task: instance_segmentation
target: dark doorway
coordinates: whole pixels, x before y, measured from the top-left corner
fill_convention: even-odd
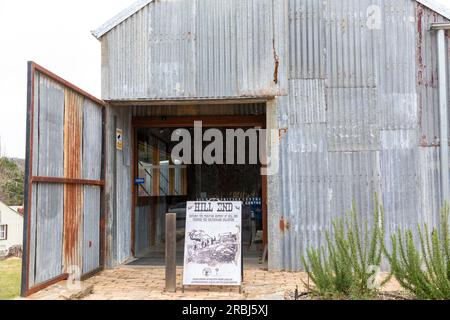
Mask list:
[[[226,140],[223,144],[224,164],[193,164],[194,160],[188,164],[173,159],[172,150],[179,142],[173,141],[172,136],[182,128],[188,131],[194,136],[194,121],[203,121],[203,134],[211,127],[221,131],[226,138],[226,131],[240,129],[245,131],[251,128],[264,128],[265,124],[264,118],[254,117],[252,126],[249,119],[234,117],[236,123],[225,123],[223,118],[217,120],[221,123],[213,122],[210,117],[189,118],[180,117],[156,121],[152,119],[135,119],[134,123],[138,123],[135,128],[134,172],[135,182],[133,196],[134,201],[133,228],[133,252],[136,259],[129,264],[139,266],[164,265],[165,231],[165,214],[169,212],[177,214],[177,261],[180,267],[183,263],[186,210],[186,201],[211,200],[228,200],[243,201],[242,229],[244,260],[245,264],[259,265],[264,251],[267,230],[264,217],[266,213],[263,196],[265,180],[261,175],[261,164],[250,161],[250,140],[248,140],[245,149],[245,163],[238,162],[237,157],[234,164],[226,164]],[[192,141],[192,155],[194,152],[194,142]],[[211,142],[204,142],[204,148]]]

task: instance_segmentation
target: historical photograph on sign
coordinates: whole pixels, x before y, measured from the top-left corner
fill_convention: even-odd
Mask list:
[[[185,250],[184,271],[184,285],[241,285],[242,260],[241,249],[241,210],[242,206],[241,202],[187,202],[187,209]]]

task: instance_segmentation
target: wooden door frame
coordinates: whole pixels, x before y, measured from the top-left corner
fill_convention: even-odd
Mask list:
[[[265,129],[267,125],[266,115],[261,115],[239,116],[168,116],[146,117],[132,117],[132,132],[133,136],[132,143],[132,202],[131,225],[131,251],[134,258],[135,256],[135,213],[137,198],[135,180],[137,172],[137,162],[138,156],[137,151],[137,130],[141,128],[194,128],[194,121],[201,121],[204,128],[248,128],[252,127]],[[268,243],[268,228],[267,191],[268,183],[267,176],[261,174],[262,184],[262,192],[263,236],[263,244],[265,248]]]

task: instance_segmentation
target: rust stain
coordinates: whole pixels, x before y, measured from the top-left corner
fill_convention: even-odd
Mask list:
[[[417,83],[420,87],[423,83],[424,75],[425,68],[423,60],[423,21],[424,7],[418,3],[416,12],[417,28],[417,34],[418,34],[417,38],[416,57],[418,65],[417,78]],[[418,105],[418,117],[419,127],[422,128],[423,116],[423,103],[420,89],[418,93],[419,94]]]
[[[276,48],[275,39],[273,39],[273,45],[274,59],[275,63],[274,78],[274,83],[277,84],[278,84],[278,80],[279,66],[280,60],[279,62],[279,57],[277,53]]]
[[[281,232],[284,233],[284,232],[289,230],[290,226],[289,222],[285,221],[285,219],[283,218],[280,219],[279,227]]]
[[[289,129],[287,128],[281,128],[283,129],[279,129],[279,140],[281,141],[284,135],[285,136],[287,134]]]
[[[83,97],[71,90],[65,89],[65,107],[64,130],[64,170],[65,178],[78,179],[82,179],[82,149]],[[64,268],[66,273],[72,265],[81,268],[82,264],[81,259],[82,238],[83,196],[83,186],[79,185],[65,185],[64,190],[64,241],[63,245],[64,251]]]

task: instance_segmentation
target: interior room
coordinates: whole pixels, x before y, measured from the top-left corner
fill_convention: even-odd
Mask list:
[[[261,264],[264,250],[263,237],[264,232],[263,219],[263,180],[261,174],[261,162],[258,157],[256,163],[250,155],[251,151],[256,151],[259,157],[259,144],[251,150],[250,139],[245,139],[245,161],[237,159],[239,144],[235,142],[233,150],[234,164],[228,164],[230,159],[225,155],[230,149],[224,140],[222,144],[222,150],[215,150],[211,155],[223,157],[223,162],[208,164],[203,161],[199,165],[185,160],[185,152],[174,154],[174,149],[182,141],[178,137],[180,129],[194,137],[194,127],[181,128],[163,127],[142,127],[135,130],[135,169],[136,175],[134,193],[135,208],[134,225],[134,255],[136,259],[129,264],[134,265],[160,265],[164,263],[165,238],[165,216],[168,212],[177,214],[177,264],[182,265],[183,260],[187,201],[224,200],[242,201],[242,249],[245,264]],[[237,130],[242,129],[244,133],[249,127],[234,128],[221,127],[215,129],[220,131],[226,141],[227,130]],[[195,143],[191,140],[191,155],[194,159]],[[211,142],[203,142],[204,151]],[[210,128],[202,128],[202,136]],[[180,155],[183,159],[176,158]]]

